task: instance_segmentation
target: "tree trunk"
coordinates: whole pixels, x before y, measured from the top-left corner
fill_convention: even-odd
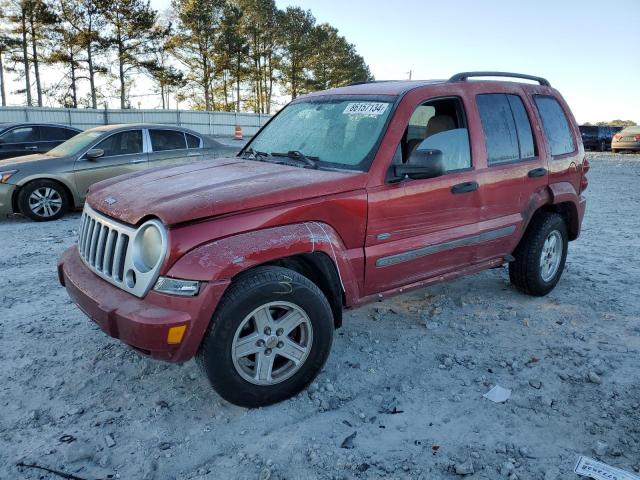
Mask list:
[[[163,83],[160,84],[161,92],[162,103],[162,107],[163,111],[166,107],[165,102],[165,88]]]
[[[36,85],[37,97],[37,103],[40,108],[43,104],[42,99],[42,92],[40,78],[39,66],[39,62],[37,48],[37,42],[34,22],[33,13],[31,13],[30,20],[31,37],[32,47],[32,59],[34,67]]]
[[[119,32],[117,36],[118,48],[119,77],[120,83],[120,97],[121,109],[126,109],[126,88],[125,84],[124,61],[124,51],[122,38]]]
[[[241,60],[239,54],[236,60],[237,64],[236,75],[236,112],[240,112],[240,80],[241,82],[240,75],[240,68],[241,70],[240,64]]]
[[[78,108],[77,99],[77,93],[75,60],[72,48],[70,51],[71,81],[71,86],[72,94],[73,108]]]
[[[22,10],[21,25],[22,41],[23,59],[25,74],[25,90],[26,94],[27,106],[32,106],[32,100],[30,82],[29,60],[28,57],[28,45],[27,36],[26,15],[24,10]]]
[[[6,106],[6,94],[5,90],[4,71],[3,60],[2,58],[3,52],[0,51],[0,90],[1,104],[3,107]]]
[[[93,62],[92,57],[92,42],[90,39],[87,46],[87,62],[89,75],[90,91],[92,107],[93,109],[97,109],[97,98],[95,84],[95,75]]]

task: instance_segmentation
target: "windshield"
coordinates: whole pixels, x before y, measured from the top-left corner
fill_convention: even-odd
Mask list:
[[[58,157],[69,156],[75,155],[79,153],[94,142],[98,138],[102,136],[105,132],[103,131],[97,131],[87,131],[80,133],[47,152],[47,155]]]
[[[251,150],[271,155],[290,152],[316,159],[318,164],[342,168],[364,169],[381,134],[392,109],[392,103],[388,101],[375,101],[364,99],[345,99],[327,98],[298,101],[290,104],[281,112],[254,138],[247,150]]]

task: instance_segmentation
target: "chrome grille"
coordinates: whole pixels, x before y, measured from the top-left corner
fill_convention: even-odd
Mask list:
[[[113,220],[93,210],[89,205],[85,204],[80,223],[78,237],[78,250],[81,258],[88,268],[103,279],[124,290],[138,297],[143,297],[155,283],[158,278],[161,266],[167,251],[167,237],[165,227],[157,220],[149,220],[137,228]],[[150,269],[140,261],[140,240],[144,230],[149,224],[153,224],[161,232],[163,253],[157,264]]]
[[[99,214],[86,205],[82,214],[79,232],[78,247],[80,255],[87,266],[101,277],[129,291],[124,284],[125,263],[131,239],[135,233],[135,229],[125,225],[118,223]]]

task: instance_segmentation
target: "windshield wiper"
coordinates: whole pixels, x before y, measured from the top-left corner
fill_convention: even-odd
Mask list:
[[[253,155],[254,159],[260,161],[265,161],[269,156],[270,155],[266,152],[258,151],[250,147],[243,152],[242,155],[243,158],[247,158],[247,154],[252,155]]]
[[[312,168],[317,169],[318,167],[319,157],[315,156],[306,156],[301,152],[297,150],[291,150],[286,153],[276,152],[271,152],[271,156],[285,157],[300,161],[304,163],[308,166]]]

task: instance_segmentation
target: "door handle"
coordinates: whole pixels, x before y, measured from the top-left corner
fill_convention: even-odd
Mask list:
[[[536,168],[529,171],[528,173],[528,177],[532,178],[541,177],[545,176],[547,173],[547,169],[542,167],[538,168]]]
[[[477,182],[474,181],[470,182],[466,182],[458,184],[451,187],[451,192],[454,194],[469,193],[477,190],[479,186]]]
[[[36,146],[27,146],[23,148],[26,150],[36,150],[39,148]]]

